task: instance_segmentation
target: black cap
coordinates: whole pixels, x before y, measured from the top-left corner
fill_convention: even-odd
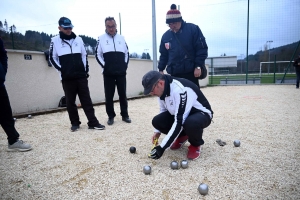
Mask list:
[[[74,27],[71,22],[71,20],[65,17],[61,17],[58,22],[59,26],[63,27],[64,28],[70,28],[68,27],[73,28]]]
[[[154,85],[156,84],[158,80],[162,78],[162,74],[157,71],[150,71],[144,75],[142,79],[142,84],[144,88],[144,94],[146,95],[150,94],[151,91]]]

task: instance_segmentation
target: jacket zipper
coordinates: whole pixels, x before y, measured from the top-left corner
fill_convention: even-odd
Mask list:
[[[64,39],[62,39],[64,43],[66,43],[67,45],[69,45],[71,51],[71,53],[73,55],[72,46],[67,42]],[[75,65],[74,56],[72,56],[73,67]],[[72,42],[72,45],[74,41]],[[75,39],[74,39],[75,40]]]

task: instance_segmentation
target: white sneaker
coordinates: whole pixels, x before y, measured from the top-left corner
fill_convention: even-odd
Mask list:
[[[14,144],[10,145],[8,144],[7,152],[8,151],[18,151],[22,152],[31,150],[32,149],[31,145],[25,143],[21,140],[17,140]]]

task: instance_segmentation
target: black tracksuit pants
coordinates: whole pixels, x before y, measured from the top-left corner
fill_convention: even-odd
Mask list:
[[[189,137],[188,140],[192,146],[199,146],[204,144],[204,140],[202,138],[203,133],[203,129],[209,126],[211,122],[210,116],[207,114],[200,111],[189,115],[185,121],[183,125],[183,129],[179,136],[177,137],[180,137],[186,135]],[[174,122],[174,116],[169,113],[170,112],[166,111],[155,116],[152,121],[153,126],[162,133],[167,134],[171,128]]]
[[[194,70],[193,72],[182,74],[176,74],[172,75],[172,76],[180,78],[184,78],[193,82],[194,83],[200,88],[199,81],[199,79],[194,76]]]
[[[5,86],[0,86],[0,123],[5,132],[7,136],[8,142],[10,145],[14,144],[19,138],[19,134],[15,128],[15,122],[12,115],[12,111],[9,99],[8,94],[6,90]]]
[[[299,88],[300,74],[300,70],[296,70],[296,77],[297,75],[296,80],[296,88]]]
[[[121,113],[120,113],[122,117],[129,117],[128,112],[128,105],[126,93],[126,75],[118,76],[111,76],[103,75],[104,82],[104,86],[106,102],[106,110],[107,114],[110,119],[115,117],[116,115],[114,109],[114,104],[113,99],[115,92],[115,87],[117,87],[117,91],[119,96],[120,107]]]
[[[81,124],[80,120],[79,119],[78,111],[75,101],[76,103],[76,95],[78,94],[81,105],[83,109],[88,120],[88,126],[96,126],[100,123],[99,122],[96,117],[89,91],[87,78],[79,78],[81,79],[68,80],[64,80],[62,81],[62,85],[64,90],[66,99],[67,109],[72,126],[73,125],[77,125]]]

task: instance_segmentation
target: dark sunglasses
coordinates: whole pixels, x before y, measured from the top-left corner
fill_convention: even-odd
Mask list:
[[[72,27],[63,27],[64,30],[72,30]]]

